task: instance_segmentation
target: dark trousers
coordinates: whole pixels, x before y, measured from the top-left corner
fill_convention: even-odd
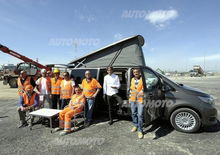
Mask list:
[[[65,109],[63,108],[68,105],[70,101],[70,99],[62,99],[61,102],[61,109]]]
[[[117,102],[119,105],[120,107],[122,105],[123,101],[121,97],[116,94],[115,94],[111,96],[108,96],[107,94],[107,100],[109,107],[109,120],[112,121],[112,104],[115,102],[113,101],[117,101]]]
[[[22,122],[20,123],[25,123],[26,121],[26,111],[21,111],[21,109],[19,106],[17,110],[18,112],[20,121]],[[31,112],[34,110],[32,109],[31,109],[27,112]],[[31,120],[31,124],[33,121],[33,117]]]
[[[60,95],[54,94],[52,94],[52,109],[57,109],[57,105],[59,105],[59,109],[61,109],[61,104]]]

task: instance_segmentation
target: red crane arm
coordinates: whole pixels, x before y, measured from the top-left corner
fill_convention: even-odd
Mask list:
[[[15,57],[25,62],[29,62],[36,65],[37,67],[43,69],[50,70],[50,68],[43,65],[31,59],[16,52],[12,50],[11,50],[5,46],[4,46],[0,44],[0,50],[5,53]]]

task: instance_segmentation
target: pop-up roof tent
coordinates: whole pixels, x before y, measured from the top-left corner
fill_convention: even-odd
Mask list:
[[[141,35],[137,35],[135,36],[129,37],[109,45],[105,47],[100,49],[80,58],[74,60],[69,63],[69,64],[73,64],[78,68],[91,68],[102,67],[115,66],[113,67],[122,66],[145,66],[145,61],[142,49],[142,47],[144,44],[144,39]]]

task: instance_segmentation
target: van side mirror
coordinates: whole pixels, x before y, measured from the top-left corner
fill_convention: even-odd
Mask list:
[[[168,92],[172,90],[169,86],[165,85],[163,85],[161,89],[163,92]]]

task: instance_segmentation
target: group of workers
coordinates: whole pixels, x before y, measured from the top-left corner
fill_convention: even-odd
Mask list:
[[[85,123],[86,127],[90,126],[92,122],[92,118],[95,100],[102,87],[98,81],[94,78],[88,69],[85,73],[85,77],[80,85],[76,85],[74,81],[70,76],[68,72],[64,72],[63,77],[64,78],[60,77],[60,69],[53,69],[53,77],[51,74],[47,74],[47,70],[43,69],[41,71],[41,77],[36,81],[29,77],[25,71],[21,71],[18,80],[18,93],[20,96],[20,100],[18,110],[19,115],[20,119],[20,123],[19,128],[23,127],[28,125],[27,121],[25,119],[25,113],[28,111],[32,111],[45,106],[45,101],[49,102],[49,108],[56,109],[58,108],[63,110],[59,114],[59,127],[54,129],[57,131],[62,130],[61,135],[67,134],[71,132],[71,120],[74,115],[81,112],[85,109],[86,118]],[[134,76],[131,81],[130,87],[129,102],[131,106],[133,126],[130,132],[134,132],[138,131],[138,138],[143,138],[143,111],[144,107],[143,96],[143,84],[140,71],[139,69],[133,69],[133,74]],[[107,74],[104,78],[103,89],[103,93],[109,106],[109,125],[113,125],[112,112],[112,105],[116,100],[119,105],[123,104],[122,98],[118,95],[118,91],[120,87],[120,81],[118,75],[114,74],[113,67],[107,67]],[[33,91],[36,86],[37,91]],[[32,125],[32,119],[29,125],[31,125]]]

